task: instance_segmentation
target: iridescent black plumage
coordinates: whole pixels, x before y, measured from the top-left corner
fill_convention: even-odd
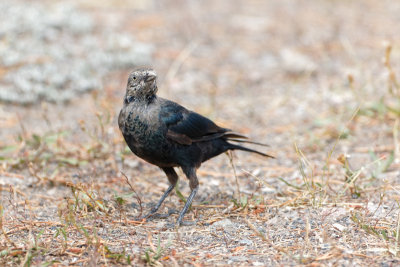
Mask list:
[[[180,224],[198,189],[198,180],[195,172],[202,162],[229,150],[241,150],[256,153],[268,157],[272,157],[264,153],[229,142],[230,141],[253,143],[244,136],[233,132],[229,129],[220,127],[206,117],[189,110],[174,102],[156,96],[157,91],[156,74],[152,69],[139,69],[131,73],[129,77],[123,107],[119,115],[118,124],[126,142],[133,153],[152,164],[159,166],[166,174],[171,185],[157,204],[146,217],[150,216],[156,212],[176,184],[178,177],[173,167],[181,167],[183,171],[189,180],[191,193],[184,207],[179,216],[177,223]]]

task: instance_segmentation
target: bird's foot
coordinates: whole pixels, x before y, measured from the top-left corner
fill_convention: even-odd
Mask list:
[[[153,208],[149,213],[141,218],[142,219],[146,219],[146,221],[149,221],[155,219],[163,219],[167,218],[172,214],[176,214],[180,212],[176,209],[168,208],[168,212],[165,214],[157,214],[157,209]]]

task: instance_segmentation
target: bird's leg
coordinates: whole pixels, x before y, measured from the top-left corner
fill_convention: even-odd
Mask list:
[[[171,192],[174,188],[178,180],[178,176],[173,167],[164,167],[166,168],[162,168],[162,169],[165,173],[167,176],[170,183],[170,185],[166,191],[162,196],[158,202],[151,210],[144,218],[147,218],[151,216],[156,213],[166,198]]]
[[[196,174],[196,169],[193,167],[182,167],[182,169],[185,174],[189,180],[189,187],[190,185],[191,192],[184,206],[184,207],[180,213],[177,221],[177,225],[180,226],[182,223],[183,218],[190,206],[198,190],[198,184],[199,186],[198,180]]]

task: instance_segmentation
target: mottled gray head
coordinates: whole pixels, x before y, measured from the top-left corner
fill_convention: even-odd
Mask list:
[[[129,103],[135,101],[145,101],[150,102],[154,99],[157,92],[157,88],[156,79],[157,75],[155,71],[149,68],[140,68],[142,69],[137,69],[131,72],[129,76],[126,91],[125,100],[124,98],[125,103]]]

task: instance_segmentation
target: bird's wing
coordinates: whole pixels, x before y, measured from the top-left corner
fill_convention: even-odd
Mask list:
[[[167,125],[167,137],[181,144],[189,145],[194,142],[206,141],[222,137],[223,136],[232,133],[229,129],[219,127],[211,120],[197,113],[188,110],[174,102],[166,101],[162,106],[160,115],[162,121]]]

